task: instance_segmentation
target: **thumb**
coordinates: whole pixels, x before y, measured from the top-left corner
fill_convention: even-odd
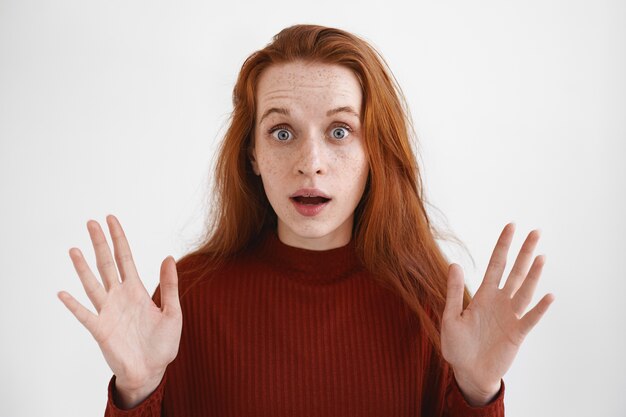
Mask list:
[[[464,282],[463,271],[460,265],[453,263],[449,265],[448,272],[446,303],[443,315],[445,319],[453,319],[461,315],[463,308]]]
[[[164,313],[180,312],[180,304],[178,290],[178,277],[175,259],[171,256],[167,256],[161,265],[160,278],[162,309]]]

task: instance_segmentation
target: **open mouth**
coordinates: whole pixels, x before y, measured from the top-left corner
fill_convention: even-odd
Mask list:
[[[311,217],[316,216],[321,213],[328,204],[331,199],[329,198],[318,196],[312,196],[308,197],[302,196],[296,196],[290,198],[295,208],[300,214],[304,216]]]
[[[296,197],[292,197],[292,201],[293,200],[301,204],[308,205],[316,205],[325,203],[331,200],[328,198],[316,196],[317,197],[310,197],[298,196]]]

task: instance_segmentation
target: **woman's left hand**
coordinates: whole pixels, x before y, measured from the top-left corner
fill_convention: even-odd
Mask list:
[[[531,301],[545,261],[545,255],[537,256],[529,269],[535,247],[539,239],[539,230],[531,231],[523,245],[503,288],[499,287],[506,263],[508,250],[514,233],[514,223],[509,223],[504,227],[493,252],[484,279],[467,308],[463,311],[463,299],[464,281],[462,268],[456,264],[451,264],[449,268],[448,286],[446,304],[442,318],[441,345],[443,357],[452,367],[457,382],[468,402],[474,406],[484,405],[491,401],[499,391],[501,379],[510,367],[525,337],[541,318],[554,300],[554,296],[548,293],[530,310],[523,314]]]

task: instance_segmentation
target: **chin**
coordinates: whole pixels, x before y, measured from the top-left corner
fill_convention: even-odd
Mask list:
[[[299,238],[306,239],[317,239],[329,236],[336,229],[331,226],[322,225],[310,227],[304,227],[297,225],[293,227],[286,225],[286,228],[288,232]]]
[[[328,246],[333,247],[342,246],[351,240],[351,228],[347,233],[342,223],[338,224],[323,222],[307,222],[306,220],[301,222],[282,222],[281,228],[283,232],[283,238],[295,244],[299,240],[301,244],[307,241],[317,247],[321,246],[324,247]]]

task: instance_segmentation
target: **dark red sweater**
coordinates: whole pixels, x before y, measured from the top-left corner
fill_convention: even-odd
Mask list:
[[[211,281],[196,285],[182,298],[183,328],[178,356],[168,367],[161,384],[148,398],[132,410],[120,410],[114,405],[115,375],[110,379],[105,416],[169,417],[220,416],[244,417],[251,416],[390,416],[504,417],[504,382],[497,397],[485,407],[472,407],[467,404],[447,364],[432,351],[422,330],[400,298],[376,282],[357,260],[352,242],[343,247],[324,251],[307,250],[282,244],[275,232],[268,232],[259,245],[213,272]],[[180,280],[179,293],[185,290],[186,280]],[[154,295],[155,302],[160,305],[158,287]]]

